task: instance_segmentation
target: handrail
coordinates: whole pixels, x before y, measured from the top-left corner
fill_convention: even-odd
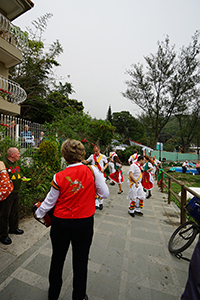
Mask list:
[[[181,224],[182,224],[186,222],[186,212],[185,208],[186,202],[186,191],[190,192],[191,194],[200,199],[200,195],[185,185],[184,184],[184,183],[178,180],[164,171],[165,170],[161,170],[161,190],[163,193],[163,189],[164,183],[163,174],[165,174],[165,176],[168,176],[168,186],[165,187],[168,189],[168,204],[172,203],[171,202],[171,193],[181,205],[181,214],[180,212]],[[171,188],[171,181],[173,181],[180,185],[181,189],[181,197],[178,196]]]
[[[0,13],[0,37],[1,37],[9,43],[21,51],[26,47],[28,46],[28,40],[27,38],[21,30],[10,22],[5,16]]]
[[[0,76],[0,95],[3,99],[15,104],[19,104],[25,101],[27,97],[27,95],[24,89],[20,87],[21,86],[17,83],[1,75]]]

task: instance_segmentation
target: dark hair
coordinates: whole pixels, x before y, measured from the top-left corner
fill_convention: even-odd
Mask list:
[[[119,158],[118,155],[115,155],[114,158],[114,162],[119,163],[122,165],[122,163]]]
[[[138,157],[137,161],[143,160],[145,158],[141,155],[139,156]]]

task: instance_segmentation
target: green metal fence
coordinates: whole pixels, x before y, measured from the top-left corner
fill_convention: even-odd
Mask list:
[[[167,161],[186,161],[184,160],[193,161],[197,162],[196,161],[200,160],[200,159],[199,155],[195,154],[184,153],[172,152],[163,151],[155,150],[156,151],[151,151],[151,153],[150,155],[153,156],[155,155],[158,160],[160,157],[161,161],[163,158],[166,158]],[[146,154],[148,154],[149,155],[148,151],[146,149]]]

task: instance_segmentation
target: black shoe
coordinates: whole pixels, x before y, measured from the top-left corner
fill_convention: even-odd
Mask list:
[[[116,184],[114,182],[110,182],[110,185],[114,186]]]
[[[99,210],[102,210],[103,208],[103,204],[99,204]]]
[[[140,216],[143,216],[143,213],[141,212],[134,211],[136,212],[134,213]]]
[[[9,233],[19,235],[24,233],[24,231],[20,229],[15,229],[17,230],[11,231],[9,229]]]
[[[129,213],[131,217],[135,217],[135,213],[133,213],[127,212]]]
[[[0,242],[6,245],[8,245],[12,243],[12,240],[8,237],[4,237],[6,238],[2,238],[0,241],[2,241]]]
[[[123,193],[123,190],[122,190],[117,193],[119,194]]]
[[[148,199],[153,195],[150,194],[145,198]]]

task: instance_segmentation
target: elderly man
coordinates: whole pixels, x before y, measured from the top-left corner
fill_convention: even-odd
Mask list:
[[[7,150],[7,156],[4,160],[4,162],[10,178],[13,182],[14,188],[12,192],[4,201],[0,202],[0,241],[4,244],[8,245],[12,243],[12,241],[8,235],[10,233],[19,235],[24,233],[24,231],[18,228],[18,224],[19,220],[18,216],[19,204],[19,194],[22,176],[20,167],[17,162],[20,157],[19,149],[12,147]]]
[[[24,131],[22,131],[20,137],[21,135],[22,141],[22,147],[26,147],[25,148],[28,146],[34,146],[35,142],[34,141],[34,136],[32,132],[30,131],[29,130],[29,126],[27,125],[24,126]]]

